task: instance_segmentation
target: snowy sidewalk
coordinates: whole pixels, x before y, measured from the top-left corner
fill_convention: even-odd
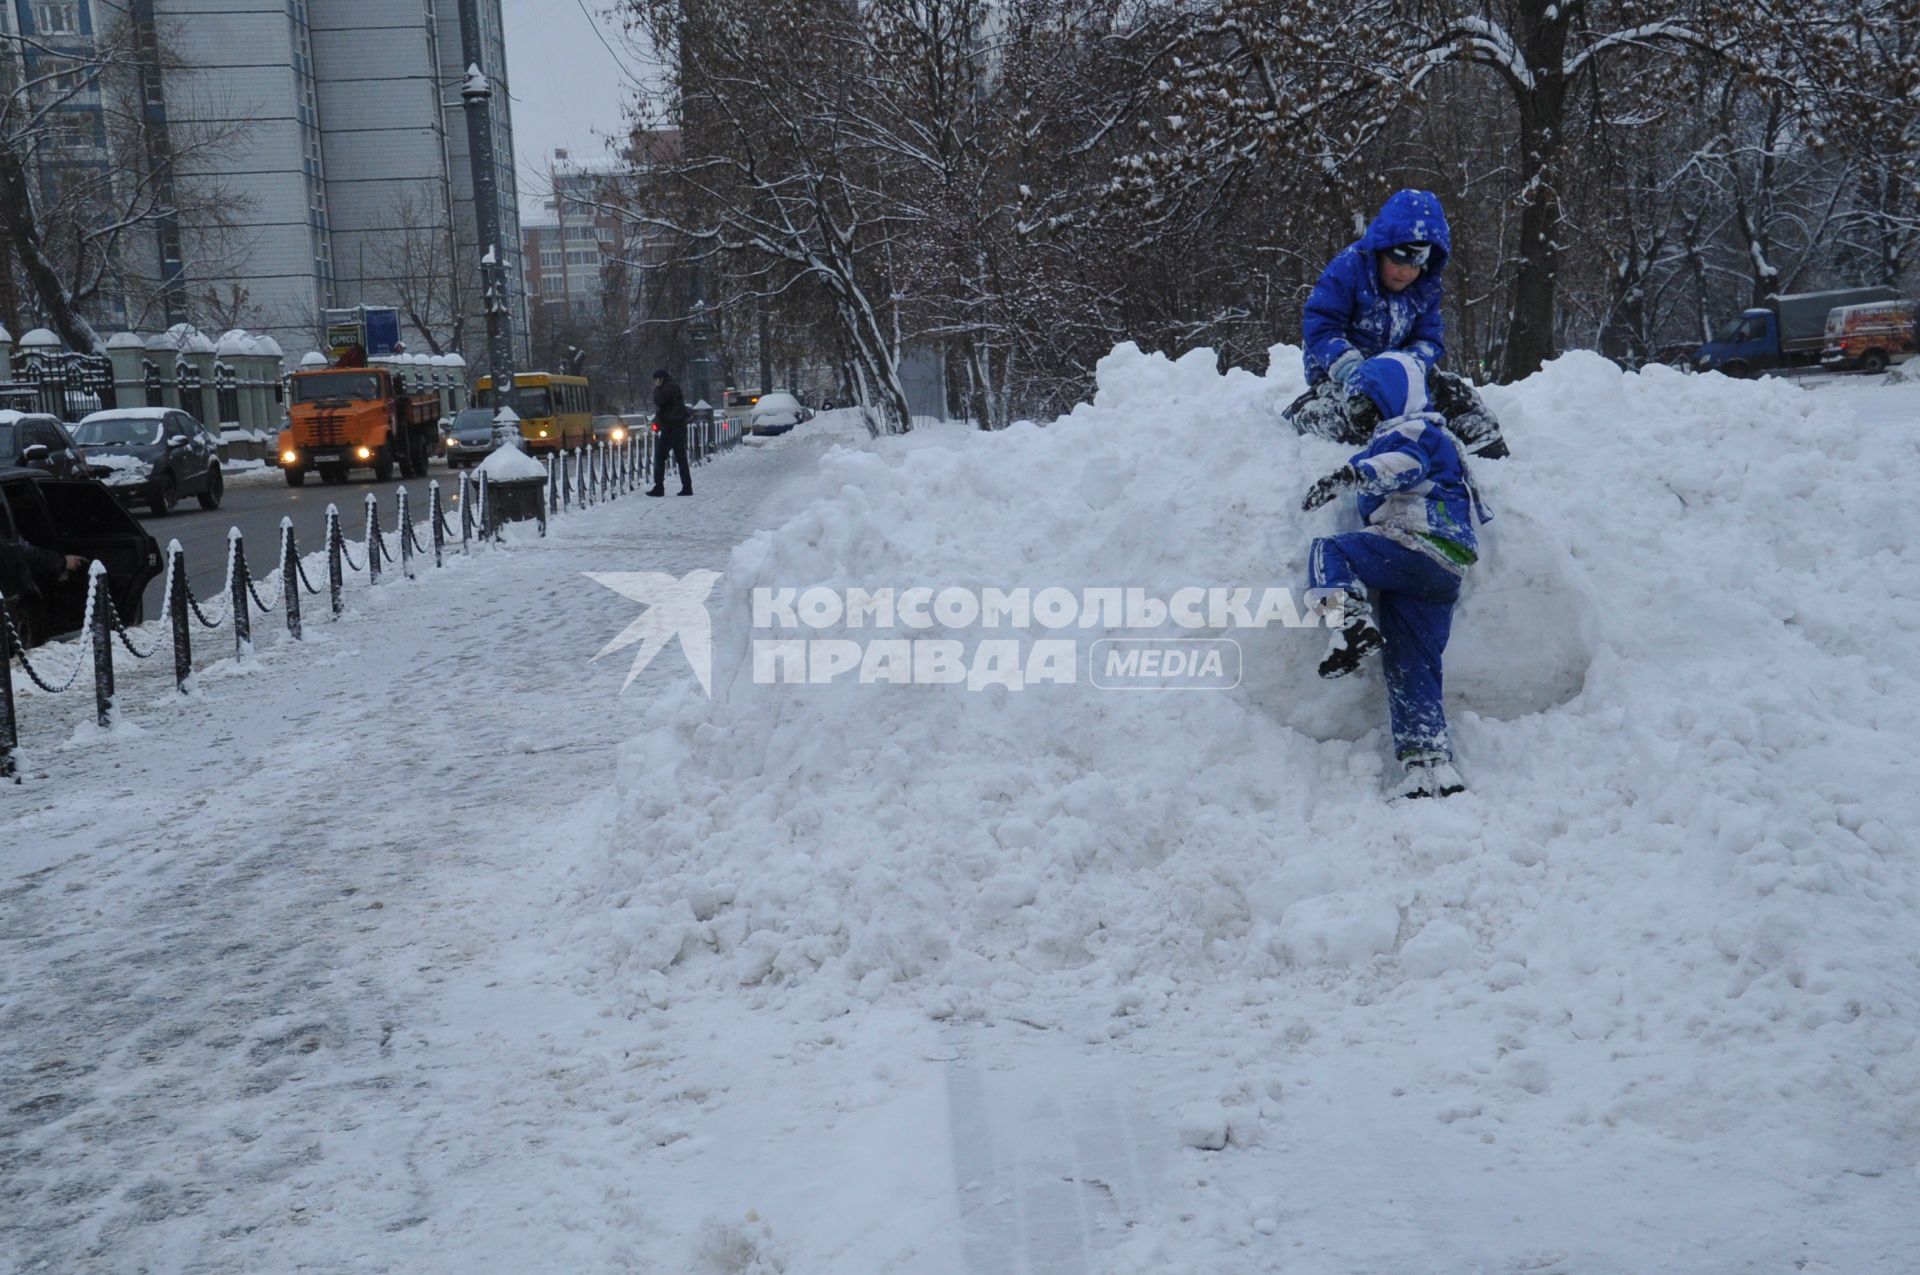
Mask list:
[[[539,930],[545,901],[514,874],[560,846],[663,679],[690,676],[676,645],[620,696],[629,658],[589,659],[638,612],[634,603],[585,579],[581,572],[718,568],[792,479],[804,490],[819,449],[796,446],[735,452],[696,472],[696,499],[632,497],[556,522],[551,538],[517,544],[356,593],[340,624],[310,614],[306,644],[289,644],[273,616],[257,623],[257,656],[203,668],[192,700],[177,697],[165,670],[121,667],[122,727],[104,735],[84,722],[86,695],[22,697],[27,784],[0,790],[7,831],[0,918],[0,1270],[555,1270],[568,1230],[603,1225],[554,1185],[560,1146],[532,1173],[572,1083],[566,1058],[594,1025],[565,1019],[575,1007],[514,980],[505,952],[515,935]],[[484,1237],[483,1258],[455,1259],[461,1235]],[[550,1031],[560,1036],[551,1058],[526,1055]]]

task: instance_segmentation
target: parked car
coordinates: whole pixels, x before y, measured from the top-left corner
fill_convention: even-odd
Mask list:
[[[620,415],[619,420],[627,435],[645,440],[652,432],[653,419],[650,413],[626,413]]]
[[[0,466],[36,468],[60,477],[85,477],[87,473],[85,454],[62,422],[50,414],[0,410]]]
[[[749,420],[751,432],[757,435],[777,435],[786,433],[805,420],[810,414],[795,396],[781,391],[761,395],[752,409]]]
[[[591,424],[594,442],[619,443],[624,442],[629,433],[629,427],[620,415],[607,414],[595,416]]]
[[[471,407],[458,412],[452,421],[446,446],[446,459],[450,468],[470,467],[482,460],[493,450],[494,409],[482,407]]]
[[[130,625],[141,621],[144,592],[161,570],[158,544],[97,480],[85,477],[57,477],[36,468],[0,468],[0,539],[20,538],[40,548],[100,561],[107,569],[107,590],[122,621]],[[81,572],[49,588],[30,578],[15,579],[0,560],[0,588],[28,646],[80,629],[84,616],[87,579]]]
[[[156,517],[170,513],[183,495],[195,495],[203,509],[217,509],[224,493],[217,437],[187,412],[162,406],[103,410],[85,417],[75,428],[75,439],[86,449],[88,470],[124,503],[145,503]]]
[[[1907,300],[1837,307],[1828,314],[1822,365],[1830,370],[1857,369],[1876,374],[1889,366],[1906,361],[1920,352],[1920,301]]]

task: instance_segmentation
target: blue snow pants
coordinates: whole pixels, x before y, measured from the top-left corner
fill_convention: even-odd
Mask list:
[[[1442,657],[1450,634],[1452,613],[1459,594],[1461,579],[1428,556],[1376,533],[1356,532],[1314,539],[1310,553],[1309,585],[1315,589],[1365,590],[1385,642],[1382,654],[1396,757],[1433,751],[1452,757],[1444,709]]]

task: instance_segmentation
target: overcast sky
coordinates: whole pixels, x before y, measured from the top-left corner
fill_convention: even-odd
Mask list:
[[[618,20],[607,16],[608,0],[502,0],[521,207],[528,216],[536,212],[547,185],[545,169],[555,147],[566,147],[576,159],[607,156],[606,136],[622,132],[622,110],[630,95],[630,73],[645,73],[645,66],[634,62],[622,39]]]

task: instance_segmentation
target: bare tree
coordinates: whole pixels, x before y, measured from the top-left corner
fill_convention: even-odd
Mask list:
[[[396,191],[389,201],[386,217],[387,231],[369,257],[371,278],[383,281],[404,319],[424,339],[431,354],[439,355],[461,347],[465,321],[461,277],[454,269],[452,235],[447,207],[431,184],[421,183]]]
[[[71,348],[97,353],[102,343],[87,311],[110,294],[138,309],[142,292],[166,286],[152,260],[151,237],[189,217],[212,239],[246,210],[243,202],[218,179],[183,176],[188,169],[206,171],[233,139],[234,127],[196,127],[158,138],[146,111],[147,89],[173,60],[171,54],[129,16],[117,13],[96,30],[89,45],[57,48],[34,36],[0,33],[0,230],[35,306]]]

